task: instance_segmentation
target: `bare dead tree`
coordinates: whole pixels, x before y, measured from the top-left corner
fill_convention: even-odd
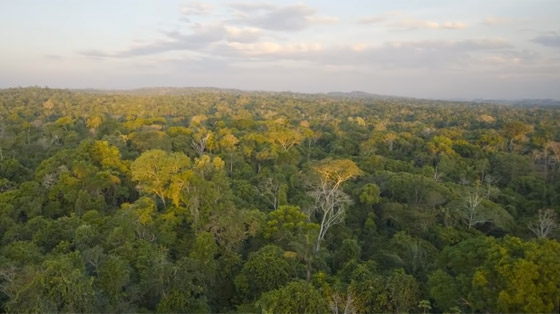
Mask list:
[[[538,211],[538,216],[536,220],[528,224],[528,228],[539,238],[547,238],[553,231],[557,229],[558,225],[556,218],[556,213],[551,209],[542,209]]]
[[[497,183],[499,181],[498,178],[495,177],[489,174],[487,174],[484,178],[483,182],[486,184],[486,189],[487,193],[486,197],[489,198],[490,198],[492,190],[496,190],[495,189],[493,186],[493,184]]]
[[[357,313],[354,305],[353,294],[350,290],[345,296],[335,292],[335,293],[331,294],[329,298],[329,308],[333,314],[353,314]]]
[[[207,143],[212,134],[211,133],[207,133],[205,134],[201,134],[193,137],[191,141],[191,147],[201,156],[203,155],[206,149]]]
[[[322,218],[321,218],[319,234],[317,239],[316,248],[317,253],[320,249],[320,245],[330,227],[344,221],[346,209],[352,202],[349,196],[338,188],[333,188],[325,184],[324,185],[310,193],[315,200],[315,210],[321,214]]]
[[[278,209],[279,201],[279,194],[281,189],[281,185],[277,182],[271,178],[266,178],[258,184],[255,188],[260,195],[262,196],[265,201],[271,205],[274,210]]]
[[[463,197],[461,206],[459,208],[459,215],[463,223],[470,229],[479,224],[487,222],[491,220],[485,213],[482,203],[484,199],[480,194],[478,188],[470,193]]]

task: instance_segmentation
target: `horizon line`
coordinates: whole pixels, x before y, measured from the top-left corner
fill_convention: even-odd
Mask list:
[[[560,98],[533,98],[529,97],[513,98],[491,97],[434,97],[412,96],[404,96],[378,93],[360,90],[343,91],[337,90],[322,92],[311,92],[287,90],[246,89],[230,87],[202,86],[146,86],[126,88],[107,88],[85,87],[76,88],[70,87],[55,87],[34,85],[22,86],[0,87],[0,90],[36,88],[57,90],[80,91],[115,92],[129,92],[153,89],[173,89],[177,90],[186,89],[200,89],[229,91],[233,91],[245,93],[271,93],[280,94],[285,93],[307,95],[315,95],[338,96],[333,94],[347,94],[347,96],[353,96],[350,94],[362,94],[366,96],[386,98],[398,98],[424,100],[451,101],[467,102],[494,101],[505,101],[509,102],[522,101],[553,101],[560,102]]]

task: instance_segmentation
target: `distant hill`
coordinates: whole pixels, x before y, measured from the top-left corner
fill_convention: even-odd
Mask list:
[[[187,95],[195,93],[208,92],[212,92],[230,94],[249,94],[272,95],[279,95],[301,97],[316,97],[341,98],[357,100],[373,100],[406,99],[416,99],[411,97],[407,97],[383,95],[359,91],[345,92],[310,93],[305,93],[286,91],[245,90],[209,87],[147,87],[138,89],[118,90],[88,89],[77,89],[73,91],[97,94],[117,94],[140,95]]]
[[[477,103],[481,103],[490,104],[488,103],[498,104],[518,106],[542,106],[547,107],[560,106],[560,100],[552,99],[494,99],[478,98],[474,99],[456,98],[446,100],[450,101],[471,102]]]
[[[360,91],[344,92],[310,93],[305,93],[286,91],[243,90],[239,89],[208,87],[145,87],[134,89],[68,89],[71,91],[93,94],[115,94],[138,95],[187,95],[206,92],[213,93],[234,94],[238,95],[245,94],[259,95],[263,96],[272,95],[280,95],[301,98],[317,97],[337,98],[366,101],[381,100],[413,100],[420,103],[432,103],[436,102],[449,103],[499,104],[504,105],[521,106],[560,107],[560,100],[554,99],[512,99],[490,98],[476,98],[472,99],[468,98],[421,98],[378,94]]]
[[[194,93],[207,92],[238,93],[242,93],[245,91],[234,89],[228,89],[208,87],[144,87],[146,88],[115,90],[93,89],[79,89],[74,91],[76,91],[88,93],[111,94],[145,95],[186,95]]]
[[[488,102],[495,103],[512,105],[521,106],[560,106],[560,100],[550,99],[493,99],[489,99],[487,100],[473,100],[476,102]]]
[[[372,99],[397,99],[410,98],[408,97],[394,96],[375,94],[366,92],[358,91],[353,91],[351,92],[333,92],[325,93],[324,95],[335,97],[349,98],[356,99],[365,99],[363,100]]]

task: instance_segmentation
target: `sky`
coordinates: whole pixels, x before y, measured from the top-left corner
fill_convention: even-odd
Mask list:
[[[0,0],[0,88],[23,86],[47,86],[53,88],[127,89],[145,87],[211,87],[300,92],[361,91],[387,95],[434,98],[560,98],[560,0],[333,0],[293,2],[287,1],[78,0]]]

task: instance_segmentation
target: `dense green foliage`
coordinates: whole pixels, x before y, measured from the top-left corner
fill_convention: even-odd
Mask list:
[[[471,312],[558,312],[560,293],[560,246],[556,227],[560,203],[560,108],[502,106],[392,98],[376,99],[282,93],[253,93],[213,90],[187,90],[166,94],[100,93],[34,88],[0,90],[0,309],[7,312],[253,312],[274,313]]]

